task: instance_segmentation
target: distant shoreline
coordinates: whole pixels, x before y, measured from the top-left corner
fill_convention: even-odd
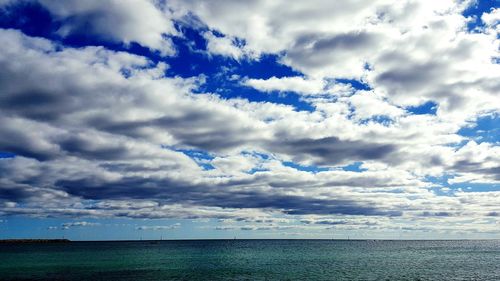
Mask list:
[[[147,242],[151,243],[164,242],[187,241],[259,241],[257,240],[266,241],[280,240],[293,241],[353,241],[364,242],[403,241],[498,241],[498,238],[482,239],[355,239],[343,239],[339,238],[331,239],[322,238],[312,239],[288,238],[269,238],[265,239],[255,238],[241,238],[236,239],[232,238],[215,238],[213,239],[148,239],[138,240],[134,239],[112,240],[81,240],[59,239],[0,239],[0,244],[11,244],[34,243],[42,244],[45,243],[59,243],[82,242]]]
[[[64,243],[71,242],[71,240],[67,239],[2,239],[1,241],[0,239],[0,243],[9,244],[28,243]]]

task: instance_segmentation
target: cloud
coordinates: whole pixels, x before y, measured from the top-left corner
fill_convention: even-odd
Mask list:
[[[494,8],[496,9],[490,9],[492,10],[488,13],[483,13],[481,17],[481,19],[486,25],[491,27],[495,27],[499,24],[500,20],[500,9],[498,8]]]
[[[351,33],[337,34],[332,36],[317,34],[305,34],[300,37],[296,38],[295,44],[282,61],[304,72],[314,76],[338,77],[343,78],[358,78],[364,71],[365,66],[367,62],[370,48],[375,48],[383,42],[384,38],[379,35],[367,32],[349,32]],[[337,67],[330,69],[329,67],[334,65]]]
[[[155,231],[170,230],[179,228],[182,225],[179,223],[174,223],[176,224],[168,225],[164,225],[152,226],[148,225],[140,226],[136,227],[136,230],[151,230]]]
[[[337,220],[309,220],[305,219],[300,221],[305,224],[315,224],[332,225],[341,225],[348,224],[348,222],[347,221]]]
[[[457,175],[448,181],[451,183],[458,183],[462,182],[477,183],[500,183],[500,147],[485,143],[478,144],[474,141],[470,141],[457,151],[455,160],[453,165],[448,169],[457,173]]]
[[[323,92],[324,87],[326,86],[324,82],[320,80],[308,80],[301,77],[284,77],[282,78],[272,77],[268,79],[248,79],[243,81],[244,85],[252,87],[261,91],[268,92],[276,91],[283,92],[294,92],[308,94],[317,94]]]
[[[226,37],[216,36],[211,32],[206,32],[202,35],[207,41],[207,50],[210,54],[214,54],[231,57],[236,60],[240,60],[245,56],[250,55],[245,53],[245,50],[242,50],[238,45],[238,41],[234,38],[230,38]]]
[[[5,49],[0,55],[0,152],[8,152],[14,157],[0,158],[0,215],[76,218],[132,218],[219,219],[244,223],[230,229],[251,230],[286,230],[293,219],[300,227],[394,229],[390,221],[419,230],[438,229],[443,222],[450,222],[449,231],[458,231],[462,223],[488,232],[498,210],[498,192],[493,186],[500,181],[498,143],[473,141],[459,133],[461,128],[477,121],[479,117],[498,111],[498,66],[493,59],[498,56],[497,39],[493,33],[496,11],[482,15],[485,28],[471,33],[466,28],[467,20],[461,14],[467,3],[448,1],[347,1],[341,5],[330,1],[302,4],[283,1],[227,2],[179,1],[159,2],[137,1],[122,5],[117,2],[40,1],[60,24],[59,35],[68,38],[82,34],[105,41],[139,44],[152,50],[141,55],[95,46],[71,47],[48,39],[32,37],[13,29],[0,29],[0,43]],[[188,34],[178,34],[171,21],[182,20],[188,26],[187,16],[197,18],[193,30],[207,46],[199,50],[191,41],[186,44],[201,64],[219,63],[231,73],[231,98],[208,92],[206,86],[218,82],[207,75],[177,75],[175,60],[159,59],[156,50],[170,56],[175,48],[168,38],[175,35],[189,42]],[[268,54],[297,74],[232,70],[251,68]],[[233,97],[251,87],[269,100],[259,102]],[[414,114],[407,108],[435,102],[436,114]],[[311,106],[307,111],[276,102],[295,98]],[[490,185],[492,191],[458,189],[465,183]],[[176,225],[144,226],[140,230],[167,230]],[[78,221],[61,227],[91,226]]]
[[[128,45],[133,42],[140,44],[151,49],[160,51],[164,55],[171,55],[175,53],[175,49],[170,40],[167,36],[177,33],[169,17],[168,12],[161,10],[159,6],[156,6],[154,1],[144,0],[139,1],[135,0],[117,1],[113,0],[99,1],[60,1],[40,0],[39,3],[45,7],[61,24],[57,32],[61,36],[66,37],[74,35],[87,36],[96,36],[105,41],[121,42]]]
[[[318,165],[336,165],[351,161],[377,160],[388,156],[398,148],[394,144],[379,144],[361,141],[341,140],[335,137],[328,137],[317,139],[306,139],[284,140],[280,137],[276,137],[279,141],[272,146],[272,151],[288,153],[294,155],[294,161],[302,162],[308,160],[312,163]]]
[[[498,56],[496,32],[470,33],[466,30],[467,19],[460,13],[474,1],[441,1],[438,6],[432,1],[349,1],[341,4],[318,0],[305,4],[295,3],[291,5],[286,1],[274,1],[272,5],[259,0],[251,4],[219,0],[216,4],[200,1],[171,1],[170,5],[177,17],[187,14],[197,16],[207,27],[232,38],[238,38],[246,43],[239,48],[257,55],[271,53],[280,55],[282,63],[316,80],[338,78],[346,78],[362,80],[376,90],[377,95],[388,98],[389,103],[401,106],[418,105],[431,100],[439,104],[439,114],[450,118],[463,120],[481,111],[499,110],[494,104],[498,75],[498,64],[492,63],[491,59]],[[318,88],[312,83],[305,83],[296,78],[250,79],[245,83],[263,91],[278,90],[292,90],[296,85],[296,92],[316,92]],[[488,26],[495,26],[496,8],[489,13],[483,13],[483,22]],[[229,11],[239,11],[239,16],[235,16]],[[460,116],[452,112],[461,112]]]
[[[89,227],[98,226],[101,224],[99,223],[90,222],[84,221],[77,221],[75,222],[70,222],[61,224],[61,229],[67,230],[68,229],[75,227]],[[55,229],[55,227],[50,228],[49,226],[49,229]]]

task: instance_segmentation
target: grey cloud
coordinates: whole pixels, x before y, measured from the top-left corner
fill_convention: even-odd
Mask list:
[[[478,175],[485,175],[496,181],[500,181],[500,163],[495,167],[484,167],[482,162],[475,162],[468,160],[459,160],[450,168],[459,173],[472,173]]]
[[[46,121],[53,120],[65,113],[69,113],[73,107],[70,103],[69,97],[42,90],[29,90],[15,94],[10,94],[4,93],[0,98],[0,107],[4,108],[6,113],[15,113],[31,119]],[[12,77],[9,75],[5,75],[5,73],[0,73],[0,76]]]
[[[296,39],[294,47],[299,48],[307,48],[307,51],[311,53],[317,52],[328,51],[334,52],[338,50],[354,51],[357,49],[363,49],[371,44],[375,43],[376,39],[376,35],[366,32],[352,32],[330,36],[323,36],[320,34],[305,34],[301,36]]]
[[[380,73],[376,78],[376,82],[380,84],[380,86],[384,86],[388,89],[390,94],[404,94],[405,91],[413,91],[425,88],[428,84],[439,80],[439,73],[443,72],[443,66],[438,64],[435,62],[428,62],[430,63],[420,64],[414,63],[405,67],[399,67]],[[405,58],[398,58],[398,62]],[[408,61],[408,58],[404,59]],[[390,60],[396,60],[395,58]]]
[[[94,142],[89,139],[80,138],[76,136],[72,136],[63,140],[59,145],[63,150],[69,153],[85,158],[91,159],[95,159],[114,160],[123,158],[124,155],[128,153],[128,151],[125,147],[117,145],[103,146],[95,146]]]
[[[210,151],[223,151],[237,147],[256,139],[259,133],[257,129],[250,126],[241,126],[236,121],[234,115],[226,114],[203,108],[191,109],[187,108],[180,116],[164,116],[159,118],[142,121],[131,122],[127,121],[117,121],[98,119],[90,120],[89,124],[101,130],[113,133],[117,133],[135,137],[141,136],[141,130],[144,128],[153,128],[157,130],[164,130],[173,135],[179,142],[183,146],[188,146]]]
[[[72,195],[94,200],[115,199],[123,200],[132,199],[154,199],[165,204],[197,204],[225,208],[253,208],[260,209],[264,208],[277,209],[289,214],[336,214],[401,216],[401,211],[380,209],[374,206],[347,199],[319,199],[307,197],[286,195],[261,191],[244,191],[233,189],[225,189],[207,184],[196,185],[186,182],[164,179],[158,180],[137,178],[126,178],[117,182],[101,182],[91,179],[58,181],[55,185]]]
[[[252,141],[257,132],[252,127],[242,127],[234,126],[234,123],[229,120],[233,119],[229,115],[225,116],[228,119],[219,119],[221,116],[214,115],[209,112],[205,112],[201,114],[196,113],[184,117],[185,119],[164,118],[156,122],[161,127],[169,128],[174,135],[185,144],[191,146],[211,151],[216,150],[221,150],[236,147]],[[210,124],[214,125],[207,128],[205,124]]]
[[[349,224],[349,222],[344,220],[301,220],[302,223],[307,224],[312,224],[329,225],[340,225]]]
[[[356,59],[356,70],[362,70],[365,61],[364,57],[368,55],[368,51],[373,48],[381,42],[381,35],[362,31],[364,32],[352,32],[341,34],[332,35],[306,34],[296,39],[294,46],[287,51],[284,61],[299,69],[314,73],[315,71],[319,71],[328,66],[333,67],[339,66],[339,71],[343,71],[346,60],[353,64]]]
[[[392,54],[383,56],[380,60],[394,61],[394,65],[376,75],[374,83],[381,89],[385,89],[391,97],[398,102],[405,105],[407,99],[411,103],[415,102],[415,99],[424,97],[436,101],[440,104],[439,109],[449,111],[459,110],[466,104],[467,98],[460,93],[463,89],[472,86],[458,83],[449,86],[442,77],[442,73],[454,72],[449,67],[449,63],[435,59],[434,61],[420,62],[411,61],[411,58],[401,54],[392,56]],[[407,61],[406,65],[401,66],[399,61]],[[391,63],[386,64],[391,65]]]
[[[358,141],[342,140],[336,137],[328,137],[317,139],[304,138],[300,139],[286,139],[286,136],[277,136],[278,142],[273,143],[270,150],[273,151],[294,155],[294,160],[303,161],[307,159],[312,159],[312,162],[317,165],[333,165],[340,164],[346,161],[381,160],[397,150],[397,146],[392,144],[383,144],[373,143],[357,140]]]
[[[51,143],[51,142],[45,139],[41,138],[40,133],[29,129],[36,127],[28,125],[34,125],[27,122],[18,122],[20,120],[4,118],[0,114],[0,131],[2,132],[2,136],[0,139],[0,151],[7,151],[19,155],[37,159],[42,161],[54,159],[59,152],[58,146]]]
[[[4,182],[0,182],[0,199],[2,199],[17,202],[21,202],[25,199],[33,196],[30,188],[27,188],[20,185],[15,185],[9,184],[9,186],[6,186]]]
[[[2,181],[0,184],[0,202],[4,200],[11,202],[22,203],[35,202],[38,200],[43,200],[44,203],[48,205],[58,201],[62,202],[68,199],[66,194],[63,192],[49,188],[43,188],[30,186],[26,184],[7,183]]]
[[[428,217],[446,217],[453,216],[453,213],[444,211],[436,212],[430,212],[426,211],[421,213],[421,216]]]

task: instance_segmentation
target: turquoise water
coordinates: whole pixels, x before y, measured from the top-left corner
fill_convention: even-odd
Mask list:
[[[0,280],[500,280],[500,240],[478,241],[392,241],[288,240],[195,240],[193,241],[160,241],[153,243],[147,241],[129,242],[76,242],[57,244],[20,244],[0,245]]]

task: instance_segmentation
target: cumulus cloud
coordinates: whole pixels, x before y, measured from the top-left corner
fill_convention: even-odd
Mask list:
[[[459,182],[480,183],[500,183],[500,147],[498,146],[487,143],[478,144],[473,141],[471,141],[457,151],[455,160],[450,170],[456,172],[457,176],[451,179],[450,182],[455,183]]]
[[[63,37],[74,36],[82,36],[88,38],[95,36],[102,40],[127,44],[136,43],[160,52],[164,55],[174,55],[175,49],[169,37],[173,35],[177,34],[168,12],[161,9],[158,2],[147,0],[135,0],[117,1],[113,0],[99,1],[60,1],[42,0],[38,1],[24,0],[16,3],[12,1],[8,1],[0,4],[13,6],[25,3],[31,4],[36,3],[40,4],[51,13],[55,21],[59,22],[60,26],[56,33]]]
[[[244,50],[260,54],[270,53],[283,54],[280,61],[316,79],[327,78],[346,78],[363,79],[371,85],[380,96],[389,98],[390,102],[401,106],[418,105],[432,100],[438,103],[440,113],[454,119],[469,118],[479,111],[498,110],[495,104],[498,81],[498,64],[491,63],[492,58],[498,57],[498,46],[496,33],[469,33],[466,29],[467,19],[460,14],[473,1],[441,1],[438,5],[432,1],[350,1],[340,4],[321,0],[305,3],[290,3],[286,1],[275,1],[271,4],[264,1],[248,3],[221,0],[209,3],[202,1],[174,1],[170,3],[177,16],[190,13],[196,16],[209,27],[226,35],[245,40]],[[297,92],[317,91],[319,87],[296,78],[275,79],[249,79],[245,84],[264,91],[274,90],[281,91],[296,88]],[[488,26],[495,26],[497,8],[481,17]],[[232,10],[239,10],[238,16],[233,16]],[[461,116],[452,113],[461,111]]]
[[[249,86],[264,92],[270,92],[274,91],[285,92],[294,92],[306,94],[315,94],[322,93],[326,85],[322,80],[309,80],[302,77],[284,77],[282,78],[272,77],[268,79],[248,79],[243,81],[243,85]]]
[[[492,9],[489,13],[483,13],[483,16],[482,14],[481,19],[487,26],[492,27],[496,27],[500,22],[500,9],[498,8],[494,8],[496,9]]]

